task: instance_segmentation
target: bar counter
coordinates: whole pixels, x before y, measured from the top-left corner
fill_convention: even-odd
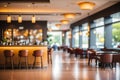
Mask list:
[[[47,52],[47,46],[42,46],[44,45],[39,46],[35,45],[29,46],[30,45],[26,46],[28,45],[24,46],[0,46],[0,65],[3,65],[5,62],[5,58],[3,52],[5,50],[13,50],[15,55],[14,56],[14,65],[18,65],[19,58],[18,54],[19,50],[23,50],[21,49],[26,50],[28,50],[29,53],[28,58],[28,64],[32,66],[34,60],[34,56],[32,55],[34,50],[42,50],[43,52],[43,67],[47,67],[48,66],[47,59],[47,55],[48,57]],[[37,59],[39,63],[39,59],[41,58]]]

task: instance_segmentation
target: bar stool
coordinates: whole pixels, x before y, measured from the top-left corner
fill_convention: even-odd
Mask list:
[[[24,65],[25,63],[25,65],[28,70],[28,50],[19,50],[19,54],[18,54],[20,58],[19,59],[19,65],[18,63],[19,67],[20,69],[21,67],[22,62]],[[24,61],[22,61],[22,59],[23,57]]]
[[[6,65],[10,64],[13,70],[14,66],[13,57],[14,55],[13,50],[4,50],[5,62],[4,68],[6,68]]]
[[[35,50],[33,53],[34,58],[33,67],[34,68],[36,64],[36,63],[40,63],[35,60],[37,59],[35,58],[40,57],[40,62],[41,60],[40,65],[41,63],[41,68],[43,68],[43,59],[42,61],[43,54],[42,50]]]
[[[52,58],[53,48],[49,48],[51,49],[48,49],[48,64],[50,60],[51,64],[52,64]]]

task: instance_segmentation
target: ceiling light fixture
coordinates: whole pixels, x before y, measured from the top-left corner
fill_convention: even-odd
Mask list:
[[[68,24],[69,20],[61,20],[60,22],[63,24]]]
[[[65,18],[73,18],[77,15],[74,13],[67,13],[63,14]]]
[[[85,10],[92,10],[94,8],[95,4],[96,3],[90,2],[81,2],[77,4],[80,6],[80,9]]]
[[[7,23],[11,23],[11,16],[9,14],[7,17]]]
[[[22,18],[20,14],[18,17],[18,23],[22,23]]]
[[[34,14],[32,17],[32,23],[36,23],[36,19]]]
[[[61,28],[61,24],[56,24],[55,26],[59,28],[60,26]]]

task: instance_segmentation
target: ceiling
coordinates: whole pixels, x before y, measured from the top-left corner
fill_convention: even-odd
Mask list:
[[[18,0],[18,2],[13,0],[1,0],[0,3],[0,20],[6,20],[6,18],[8,14],[12,16],[12,20],[17,20],[18,15],[21,14],[21,15],[24,21],[25,20],[31,20],[31,16],[35,13],[36,21],[44,21],[42,20],[48,21],[48,28],[52,28],[52,30],[65,30],[69,29],[70,24],[71,24],[87,16],[88,16],[88,12],[90,16],[91,15],[110,6],[120,1],[120,0],[29,0],[29,2],[26,1],[28,0]],[[65,13],[78,13],[78,15],[76,15],[76,17],[72,19],[67,19],[71,22],[67,23],[69,24],[63,25],[59,28],[56,27],[55,24],[60,23],[60,20],[65,19],[63,15],[61,15]],[[94,2],[96,4],[93,10],[81,10],[78,5],[78,2],[82,2],[83,1],[87,1]],[[43,1],[45,2],[42,2]]]

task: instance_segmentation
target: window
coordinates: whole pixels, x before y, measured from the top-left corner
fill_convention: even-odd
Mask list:
[[[118,23],[113,23],[112,26],[112,38],[113,36],[112,40],[112,44],[114,48],[118,47],[119,44],[120,46],[120,22],[116,22]]]
[[[62,32],[60,31],[56,32],[49,32],[47,33],[48,37],[49,46],[53,46],[54,42],[55,43],[59,46],[62,45]],[[63,40],[65,40],[64,37]]]
[[[104,18],[103,17],[95,20],[94,21],[94,22],[96,26],[96,27],[104,25]]]
[[[71,36],[71,31],[67,31],[69,32],[66,32],[66,45],[69,46],[70,46],[70,42]]]
[[[74,39],[74,47],[79,47],[79,26],[75,28],[74,31],[73,37]]]
[[[82,25],[82,30],[81,28],[82,36],[82,48],[88,48],[88,23],[86,23]]]
[[[116,13],[115,13],[111,15],[113,24],[112,25],[112,44],[113,48],[119,47],[117,46],[120,45],[120,12]]]
[[[112,19],[112,22],[115,22],[120,21],[120,12],[116,13],[115,13],[111,15]]]
[[[97,48],[103,48],[104,46],[104,27],[103,26],[101,27],[96,28],[95,35],[96,33],[96,44]]]
[[[96,43],[96,47],[99,48],[103,48],[104,46],[104,18],[103,17],[101,18],[94,20],[94,22],[96,26],[93,28],[95,29],[93,33],[94,33],[96,37],[95,36],[96,41],[95,39]]]

